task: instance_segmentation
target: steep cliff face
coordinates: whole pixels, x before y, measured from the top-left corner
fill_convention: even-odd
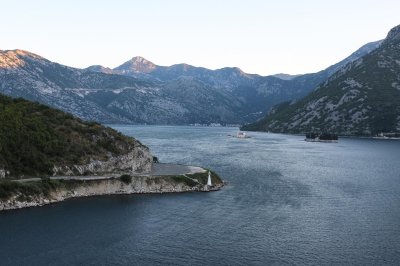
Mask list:
[[[122,155],[108,158],[107,160],[103,160],[89,159],[89,163],[85,164],[77,165],[68,165],[54,166],[52,170],[52,176],[67,176],[80,175],[91,174],[98,175],[114,173],[113,174],[119,173],[122,174],[127,173],[131,174],[140,173],[146,173],[151,171],[152,165],[152,155],[149,151],[148,147],[141,145],[132,146],[127,154]]]

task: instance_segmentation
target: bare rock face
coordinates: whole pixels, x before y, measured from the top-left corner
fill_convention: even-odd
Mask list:
[[[385,43],[388,42],[398,42],[400,39],[400,25],[399,25],[395,27],[390,30],[386,38]]]
[[[89,174],[96,175],[108,174],[113,173],[128,173],[132,174],[137,173],[146,173],[151,171],[153,162],[153,157],[148,148],[145,146],[137,142],[135,146],[126,154],[114,157],[110,157],[107,161],[96,160],[92,160],[87,164],[82,165],[64,166],[53,166],[53,176],[62,176],[85,175]]]

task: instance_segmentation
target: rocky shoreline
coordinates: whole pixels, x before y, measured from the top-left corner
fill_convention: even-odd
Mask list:
[[[156,193],[160,194],[165,193],[200,192],[207,192],[219,190],[224,185],[224,181],[220,180],[218,176],[213,173],[212,178],[219,181],[212,186],[205,185],[199,180],[193,178],[186,174],[174,176],[132,176],[130,182],[124,182],[121,178],[109,177],[104,177],[104,179],[97,179],[77,180],[73,179],[69,180],[53,180],[49,182],[62,182],[63,185],[53,189],[46,195],[42,193],[27,196],[17,192],[6,200],[0,200],[0,211],[25,208],[29,207],[40,206],[58,202],[73,198],[106,195],[129,194]],[[202,175],[207,173],[205,169]],[[42,181],[30,181],[33,182],[44,182]]]

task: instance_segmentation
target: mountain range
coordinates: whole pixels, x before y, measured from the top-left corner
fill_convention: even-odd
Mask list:
[[[381,133],[400,132],[400,25],[391,30],[383,41],[376,49],[361,56],[342,67],[338,67],[330,77],[304,98],[283,103],[275,107],[267,114],[265,118],[255,123],[244,126],[243,130],[253,130],[292,133],[303,133],[311,131],[324,131],[337,133],[343,135],[376,135]]]
[[[189,124],[196,123],[207,124],[211,123],[232,124],[240,124],[255,121],[263,117],[271,107],[284,101],[300,99],[312,91],[334,73],[350,63],[371,52],[380,45],[380,41],[367,44],[342,61],[320,72],[293,76],[283,74],[268,76],[244,73],[241,69],[233,67],[214,70],[183,64],[168,66],[159,66],[141,57],[135,57],[113,69],[101,66],[93,66],[83,69],[68,67],[48,60],[36,54],[21,50],[10,50],[0,51],[0,93],[15,97],[21,97],[39,102],[71,113],[83,119],[105,123]]]

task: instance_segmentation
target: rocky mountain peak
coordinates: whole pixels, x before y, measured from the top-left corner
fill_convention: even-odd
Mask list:
[[[110,69],[110,68],[99,65],[92,65],[94,66],[89,66],[89,67],[85,69],[87,70],[97,72],[105,73],[109,74],[113,74],[114,73],[112,69]]]
[[[129,61],[136,63],[149,64],[153,64],[153,63],[146,59],[140,56],[136,56],[134,57]]]
[[[193,66],[185,63],[181,63],[179,64],[175,64],[169,67],[169,69],[174,70],[172,71],[177,71],[186,72],[196,68],[196,67]]]
[[[395,27],[390,30],[385,40],[386,43],[391,42],[399,42],[400,40],[400,25],[399,25]]]
[[[29,58],[44,60],[45,60],[44,58],[34,53],[19,49],[14,49],[16,50],[0,50],[0,54],[5,54],[9,56],[30,57]]]
[[[224,73],[231,76],[243,77],[252,78],[251,75],[246,73],[241,69],[237,67],[224,67],[226,68],[222,68],[218,70],[216,70],[222,73]]]
[[[0,68],[17,68],[25,65],[25,59],[27,58],[35,60],[46,60],[40,56],[33,53],[18,49],[15,50],[0,50]]]
[[[17,68],[24,65],[25,63],[24,61],[19,58],[15,52],[11,51],[0,51],[0,68]]]
[[[192,66],[188,64],[184,63],[182,64],[182,68],[184,71],[188,71]]]
[[[236,67],[233,68],[235,72],[242,76],[250,76],[240,68]]]
[[[130,72],[134,72],[149,73],[156,69],[157,65],[140,56],[135,57],[114,69],[115,70],[125,71]]]

